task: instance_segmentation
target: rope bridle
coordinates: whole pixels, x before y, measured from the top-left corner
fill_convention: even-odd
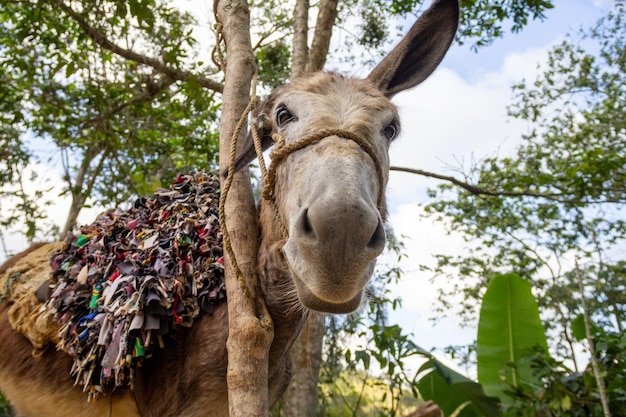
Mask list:
[[[341,129],[324,129],[304,137],[288,145],[286,145],[283,137],[278,133],[272,133],[272,139],[274,140],[275,146],[270,155],[272,163],[268,172],[263,178],[264,182],[263,197],[267,200],[274,202],[275,200],[276,173],[278,165],[289,155],[294,152],[316,143],[330,136],[335,136],[354,141],[369,155],[373,162],[376,170],[379,183],[379,194],[377,198],[378,207],[380,207],[384,198],[384,174],[378,156],[370,144],[360,136],[352,132]],[[253,123],[252,130],[256,130],[256,126]],[[262,156],[257,152],[257,156],[262,159]]]
[[[377,199],[377,207],[381,208],[384,200],[384,185],[385,177],[378,156],[370,144],[361,136],[349,131],[342,129],[324,129],[313,133],[287,145],[281,134],[276,132],[272,133],[271,137],[274,143],[274,148],[270,154],[272,162],[268,171],[266,168],[262,150],[261,140],[257,125],[251,122],[251,130],[254,146],[261,171],[263,180],[263,190],[262,195],[264,199],[270,203],[280,225],[283,238],[288,239],[288,233],[285,224],[278,210],[276,202],[276,175],[278,167],[289,155],[308,146],[315,144],[328,137],[335,136],[354,141],[369,155],[373,162],[376,170],[379,186],[379,193]],[[230,165],[229,170],[234,169],[234,165]]]

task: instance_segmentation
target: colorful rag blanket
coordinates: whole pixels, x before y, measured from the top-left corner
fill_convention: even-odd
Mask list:
[[[58,347],[73,356],[72,377],[92,397],[116,387],[132,384],[133,371],[153,349],[161,347],[183,326],[190,326],[202,311],[209,313],[226,298],[222,259],[222,236],[218,221],[219,177],[201,173],[193,175],[180,175],[168,189],[160,189],[150,198],[138,198],[127,211],[110,211],[100,214],[94,223],[81,227],[78,233],[68,235],[63,250],[53,255],[50,260],[53,278],[51,293],[46,306],[60,326]]]

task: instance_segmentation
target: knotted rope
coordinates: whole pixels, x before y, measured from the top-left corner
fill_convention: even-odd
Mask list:
[[[214,28],[216,39],[216,43],[213,48],[211,53],[211,57],[214,64],[220,70],[225,71],[226,65],[226,59],[223,52],[222,47],[222,42],[224,42],[223,24],[220,21],[218,10],[218,1],[215,1],[213,5],[213,10],[215,21]]]
[[[266,200],[275,201],[275,189],[276,173],[278,165],[290,154],[331,136],[336,136],[354,141],[369,155],[373,162],[375,167],[379,183],[379,194],[377,199],[377,203],[380,208],[384,199],[384,174],[378,156],[370,144],[362,137],[352,132],[341,129],[324,129],[304,137],[290,144],[286,145],[284,139],[279,133],[273,133],[272,138],[275,143],[275,148],[270,154],[272,161],[270,168],[264,178],[264,183],[263,196]]]

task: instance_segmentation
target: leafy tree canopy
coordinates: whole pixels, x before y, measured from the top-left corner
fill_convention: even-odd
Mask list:
[[[144,194],[164,179],[168,180],[179,170],[193,170],[214,166],[216,149],[213,130],[216,120],[216,104],[212,93],[199,88],[199,80],[189,74],[193,61],[195,41],[188,30],[193,18],[163,3],[147,2],[85,2],[69,6],[61,2],[4,2],[0,9],[0,62],[3,91],[0,97],[3,155],[3,175],[0,179],[5,194],[15,195],[12,185],[19,182],[25,164],[38,160],[63,166],[66,192],[72,196],[72,209],[66,228],[71,228],[81,207],[91,198],[106,206],[124,201],[132,194]],[[56,150],[51,156],[37,153],[32,137]],[[143,56],[134,51],[159,57],[156,67],[141,61]]]
[[[19,212],[30,213],[29,239],[36,235],[42,215],[36,202],[17,185],[26,173],[25,167],[36,161],[62,167],[65,191],[73,200],[64,230],[72,229],[81,208],[90,202],[105,206],[117,205],[133,195],[146,194],[181,171],[216,169],[216,124],[221,90],[218,53],[213,55],[217,62],[203,62],[198,53],[214,47],[195,38],[193,28],[199,24],[193,16],[182,12],[167,0],[91,1],[14,0],[0,4],[0,132],[2,150],[0,184],[6,209],[17,205],[21,207],[15,215],[3,219],[4,229],[19,224]],[[276,1],[251,1],[255,49],[262,75],[260,83],[270,89],[286,81],[289,75],[294,4]],[[332,8],[336,11],[336,27],[345,29],[352,24],[358,29],[350,31],[342,53],[349,55],[354,42],[371,52],[383,47],[392,34],[387,30],[392,19],[418,13],[425,6],[422,0],[381,1],[377,0],[349,0],[343,2],[306,6]],[[505,25],[518,32],[530,19],[543,19],[552,2],[535,0],[487,2],[469,0],[463,2],[463,21],[459,39],[480,47],[503,35]],[[36,152],[43,142],[51,152]]]

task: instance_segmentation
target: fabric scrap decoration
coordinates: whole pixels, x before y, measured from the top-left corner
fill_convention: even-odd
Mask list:
[[[190,326],[201,311],[209,313],[226,299],[223,269],[222,234],[218,222],[219,180],[217,176],[200,173],[193,175],[180,175],[168,189],[158,189],[152,198],[138,198],[127,211],[108,211],[99,215],[94,223],[81,227],[77,234],[68,234],[63,250],[51,256],[52,274],[51,294],[45,305],[60,326],[58,347],[73,356],[72,376],[92,400],[99,394],[127,384],[132,387],[134,371],[155,348],[161,347],[183,327]]]

